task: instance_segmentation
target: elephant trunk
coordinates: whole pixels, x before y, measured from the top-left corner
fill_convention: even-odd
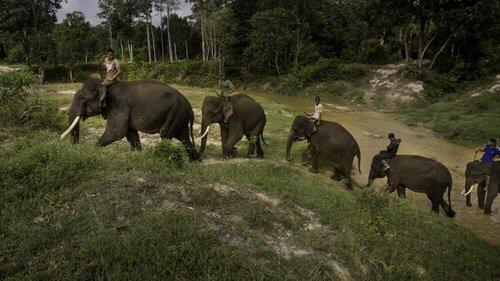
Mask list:
[[[290,155],[292,144],[295,139],[295,134],[293,130],[290,130],[288,137],[286,151],[286,159],[287,161],[291,161],[292,159]]]

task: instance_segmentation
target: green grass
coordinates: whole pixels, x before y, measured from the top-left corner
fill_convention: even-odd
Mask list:
[[[496,137],[500,137],[500,106],[500,100],[498,97],[498,92],[477,97],[469,97],[465,96],[453,101],[443,101],[420,108],[408,108],[402,109],[398,112],[401,120],[411,125],[423,125],[428,127],[442,136],[459,144],[467,146],[475,146],[484,144],[489,138]]]
[[[493,280],[500,275],[500,248],[485,241],[449,219],[431,214],[412,203],[376,190],[345,191],[342,186],[306,171],[300,164],[300,150],[305,144],[294,145],[293,151],[294,163],[283,160],[286,135],[293,118],[280,114],[284,110],[294,112],[288,107],[259,98],[268,114],[266,158],[262,160],[238,159],[223,161],[219,158],[220,148],[211,146],[207,149],[208,159],[201,163],[186,163],[177,156],[186,157],[178,142],[162,143],[155,147],[147,147],[141,152],[131,151],[126,143],[117,143],[102,149],[93,148],[94,138],[83,138],[79,145],[58,141],[58,130],[15,129],[0,145],[0,277],[7,279],[72,279],[222,279],[249,280],[316,279],[340,280],[345,274],[356,280]],[[197,109],[209,91],[198,88],[178,87]],[[90,118],[82,129],[103,125],[99,118]],[[240,154],[245,154],[246,141],[239,143]],[[45,99],[57,98],[49,94]]]

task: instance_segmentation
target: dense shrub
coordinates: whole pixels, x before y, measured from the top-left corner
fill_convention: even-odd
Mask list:
[[[3,124],[13,120],[18,117],[21,110],[26,106],[29,93],[28,90],[33,84],[37,83],[36,77],[29,73],[24,71],[17,71],[13,72],[0,72],[0,118]]]
[[[342,80],[355,79],[363,76],[368,73],[368,69],[366,66],[359,64],[350,64],[342,63],[337,60],[331,59],[326,59],[322,58],[315,63],[306,66],[301,69],[299,73],[299,79],[301,83],[305,84],[313,82],[322,82],[332,80]]]
[[[151,151],[154,157],[160,160],[166,165],[179,168],[184,166],[184,159],[183,157],[185,153],[183,147],[178,143],[174,143],[174,141],[168,140],[163,140],[156,145]]]
[[[123,66],[125,79],[131,80],[136,79],[151,79],[169,83],[173,83],[197,86],[214,86],[218,80],[218,67],[216,63],[212,62],[205,62],[193,60],[187,60],[173,63],[169,62],[137,63],[124,63]]]
[[[361,62],[369,64],[375,63],[379,64],[388,63],[390,58],[390,53],[389,48],[386,44],[382,44],[377,40],[367,40],[362,43],[362,47],[360,55]]]

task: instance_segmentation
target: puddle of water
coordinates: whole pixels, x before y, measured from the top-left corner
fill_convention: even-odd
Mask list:
[[[388,142],[386,135],[391,132],[395,133],[402,141],[399,151],[400,154],[406,154],[419,155],[437,160],[444,164],[450,171],[453,177],[452,205],[457,214],[453,221],[468,228],[482,237],[496,244],[500,244],[500,225],[499,198],[493,206],[491,215],[484,215],[477,205],[477,197],[474,192],[472,198],[473,206],[469,208],[465,206],[465,198],[460,195],[464,185],[464,173],[466,163],[472,160],[475,150],[456,145],[446,140],[438,138],[430,131],[420,128],[407,126],[390,115],[374,111],[350,106],[347,111],[345,107],[329,103],[324,103],[324,119],[342,124],[356,139],[361,149],[362,159],[361,163],[363,175],[353,171],[353,176],[356,182],[362,184],[366,184],[372,156],[386,147]],[[256,92],[247,92],[247,94],[264,98],[279,104],[291,106],[298,112],[310,111],[313,101],[295,97],[267,94]],[[419,205],[430,213],[431,203],[424,194],[416,193],[409,191],[406,196],[411,200],[416,201]],[[377,179],[375,185],[381,187],[385,185],[387,179]],[[444,212],[440,209],[440,215],[444,216]]]

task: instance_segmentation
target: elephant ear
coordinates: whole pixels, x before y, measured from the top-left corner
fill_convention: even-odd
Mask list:
[[[314,132],[314,125],[311,121],[307,120],[310,122],[306,122],[305,126],[305,130],[308,137],[310,137]]]
[[[234,112],[233,111],[233,106],[231,102],[225,101],[222,108],[222,112],[224,116],[224,121],[227,122],[231,116],[232,116]]]

